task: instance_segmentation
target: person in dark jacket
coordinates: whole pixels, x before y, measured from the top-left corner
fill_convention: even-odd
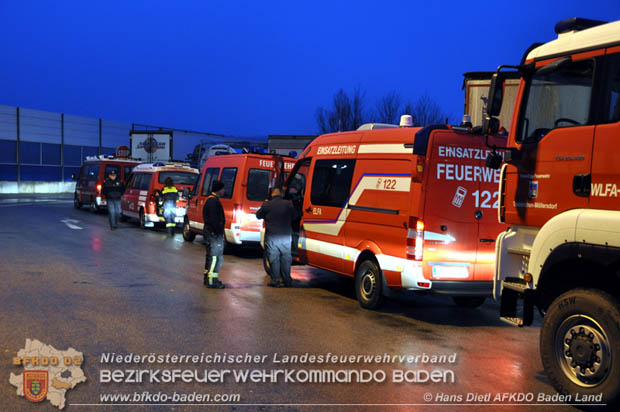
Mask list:
[[[165,185],[162,191],[163,202],[164,216],[166,223],[167,237],[173,237],[174,233],[174,229],[176,225],[175,221],[176,217],[176,203],[179,197],[177,188],[174,186],[173,181],[171,177],[167,177],[165,180]]]
[[[102,194],[106,197],[107,203],[109,222],[111,230],[115,230],[118,226],[118,222],[121,211],[121,197],[125,190],[125,187],[121,180],[117,178],[117,173],[115,169],[112,169],[109,174],[102,187]]]
[[[290,270],[292,259],[291,252],[292,222],[296,219],[297,214],[291,202],[282,198],[280,190],[277,188],[272,191],[272,199],[264,203],[256,214],[256,218],[265,220],[265,250],[271,270],[272,281],[267,285],[273,287],[281,287],[280,281],[281,277],[286,287],[292,286],[292,280],[290,274]]]
[[[206,253],[203,284],[209,288],[222,289],[226,286],[219,280],[219,271],[223,265],[224,235],[225,219],[223,207],[219,199],[225,192],[225,186],[223,182],[219,180],[215,180],[212,184],[212,193],[207,199],[203,207],[203,215],[204,223],[203,234],[206,244]]]

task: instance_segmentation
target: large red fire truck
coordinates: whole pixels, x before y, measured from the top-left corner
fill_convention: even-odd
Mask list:
[[[545,371],[558,392],[572,395],[579,393],[582,399],[599,401],[598,394],[603,394],[602,403],[618,403],[620,396],[620,154],[620,21],[610,23],[574,18],[556,24],[558,39],[528,48],[519,66],[500,66],[491,83],[485,128],[491,133],[498,127],[496,117],[501,109],[504,69],[517,69],[522,77],[501,172],[498,209],[499,221],[511,225],[496,241],[495,297],[501,300],[501,318],[520,327],[533,322],[533,308],[537,306],[544,316],[540,337],[540,352]],[[492,152],[486,161],[489,166],[500,167],[502,156]]]

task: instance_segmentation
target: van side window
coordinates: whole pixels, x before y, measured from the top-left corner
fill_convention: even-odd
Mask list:
[[[135,166],[124,166],[124,178],[127,179],[130,175],[132,171]]]
[[[343,207],[348,199],[355,163],[353,159],[342,160],[336,159],[317,160],[314,167],[311,190],[311,203],[315,205],[331,206],[336,207]]]
[[[203,181],[202,189],[201,194],[203,196],[209,196],[211,193],[211,187],[213,180],[217,180],[217,178],[219,174],[220,169],[218,168],[207,168]]]
[[[139,190],[140,188],[141,181],[143,173],[136,173],[134,176],[134,177],[131,188],[134,189]]]
[[[250,169],[248,173],[247,188],[247,192],[246,194],[247,200],[254,201],[263,201],[267,198],[268,194],[271,172],[270,170],[260,169]]]
[[[225,187],[225,191],[222,198],[228,199],[232,198],[235,181],[237,170],[237,168],[223,168],[220,180],[224,183]]]
[[[605,107],[609,108],[605,112],[605,118],[602,119],[603,123],[617,122],[620,121],[620,53],[619,53],[608,56],[607,63],[608,74],[606,77],[606,85],[604,89]]]
[[[593,84],[594,60],[589,59],[566,63],[555,70],[550,72],[534,73],[530,82],[526,99],[523,106],[519,130],[517,137],[517,142],[537,142],[550,131],[556,128],[572,127],[588,124],[590,111]]]
[[[150,173],[146,173],[142,175],[142,178],[140,182],[140,189],[143,190],[148,190],[150,186],[151,182],[151,179],[153,175]]]
[[[135,183],[137,175],[135,174],[131,174],[130,176],[129,174],[127,181],[127,186],[125,186],[129,189],[134,189],[135,187]]]

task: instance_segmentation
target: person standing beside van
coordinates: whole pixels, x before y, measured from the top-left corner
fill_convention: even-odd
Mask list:
[[[288,287],[292,286],[292,280],[290,274],[290,269],[292,260],[291,251],[292,229],[292,222],[296,219],[297,214],[291,202],[282,198],[280,189],[277,188],[272,191],[272,199],[265,202],[257,212],[256,217],[265,221],[265,249],[271,270],[272,281],[267,285],[273,287],[281,287],[280,281],[281,277],[284,285]]]
[[[113,168],[110,172],[108,177],[102,186],[102,193],[106,198],[107,202],[109,222],[111,230],[115,230],[118,226],[118,222],[121,211],[121,197],[125,190],[125,187],[121,180],[117,178],[117,172]]]
[[[204,223],[203,234],[206,244],[206,253],[203,283],[209,288],[222,289],[226,287],[219,279],[219,272],[223,263],[225,217],[220,198],[225,193],[225,186],[223,182],[219,180],[215,180],[212,184],[212,193],[207,199],[203,207],[203,215]]]
[[[179,197],[177,188],[174,186],[173,181],[171,177],[167,177],[165,180],[165,185],[161,193],[162,193],[163,202],[164,216],[166,223],[167,236],[171,238],[174,234],[174,229],[176,225],[175,221],[176,217],[176,203]]]

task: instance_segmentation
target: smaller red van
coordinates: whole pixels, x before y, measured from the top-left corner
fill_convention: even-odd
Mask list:
[[[220,198],[226,217],[225,234],[226,242],[230,244],[259,243],[261,237],[262,221],[256,218],[255,213],[267,198],[270,189],[278,184],[278,180],[283,180],[292,169],[294,162],[293,158],[270,154],[245,153],[247,154],[225,154],[209,157],[203,166],[199,181],[194,192],[190,193],[187,215],[184,221],[183,230],[184,240],[192,242],[197,234],[202,234],[204,224],[202,210],[207,198],[211,193],[211,185],[214,180],[221,180],[225,185],[225,194]]]
[[[107,207],[107,202],[105,198],[101,193],[102,185],[112,170],[115,170],[118,177],[125,183],[134,167],[140,164],[139,160],[127,158],[119,158],[109,155],[100,155],[98,156],[88,156],[82,165],[79,176],[72,175],[72,179],[76,181],[76,186],[74,194],[74,204],[75,208],[79,209],[84,205],[88,205],[91,211],[96,212]]]
[[[187,194],[194,189],[198,175],[198,170],[185,163],[171,162],[165,163],[160,162],[151,164],[141,164],[135,167],[129,180],[124,194],[121,199],[121,218],[128,217],[138,219],[141,228],[154,227],[156,223],[164,222],[163,209],[158,203],[158,196],[163,188],[166,178],[172,178],[174,185],[179,191],[179,197],[177,204],[176,223],[183,223],[187,206]]]

